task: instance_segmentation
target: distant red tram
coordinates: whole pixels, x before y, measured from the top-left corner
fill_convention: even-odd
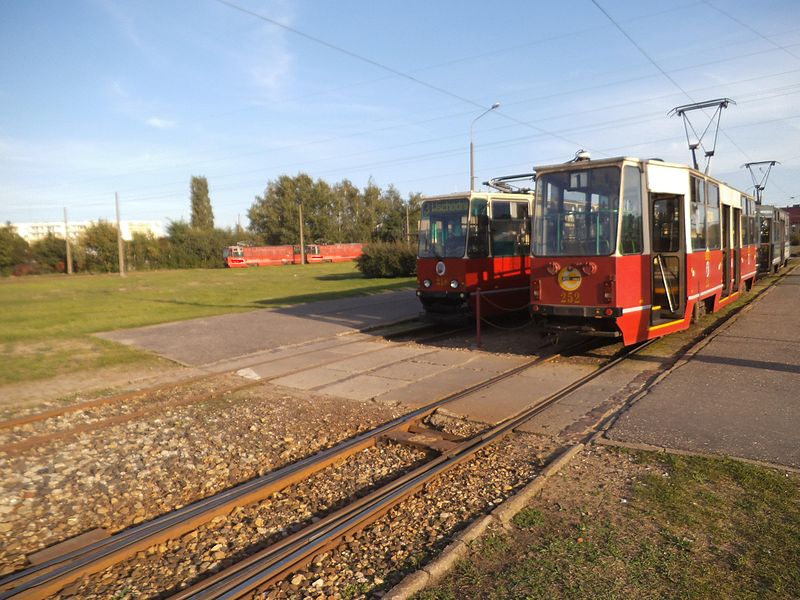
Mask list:
[[[439,318],[467,313],[475,310],[475,292],[479,288],[486,293],[481,303],[482,314],[489,315],[507,310],[522,310],[528,305],[530,279],[530,214],[533,195],[527,192],[469,192],[465,193],[425,198],[421,206],[417,268],[417,294],[427,314]]]
[[[299,264],[302,260],[299,246],[284,245],[280,246],[252,246],[238,245],[225,248],[223,252],[223,258],[227,267],[236,268],[242,268],[252,266],[273,266],[291,264]],[[306,263],[336,262],[344,262],[353,261],[363,253],[363,245],[359,243],[346,243],[344,244],[330,244],[324,245],[314,244],[305,246],[305,257]]]
[[[757,268],[758,224],[754,199],[692,168],[660,161],[621,157],[601,160],[581,159],[568,163],[537,168],[531,271],[532,315],[549,329],[571,330],[593,335],[621,337],[626,346],[688,328],[697,310],[717,311],[754,283]]]

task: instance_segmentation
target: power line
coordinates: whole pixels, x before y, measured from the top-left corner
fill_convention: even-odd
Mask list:
[[[215,0],[220,4],[266,22],[290,32],[298,36],[365,63],[386,71],[436,92],[461,101],[481,110],[486,109],[486,103],[481,103],[465,97],[435,85],[409,74],[342,47],[306,33],[261,14],[240,6],[227,0]],[[499,116],[523,126],[528,127],[576,146],[581,146],[582,144],[562,137],[541,128],[528,122],[517,119],[507,114],[497,111]]]
[[[788,47],[778,44],[773,40],[762,34],[746,23],[740,20],[729,13],[723,10],[708,0],[704,0],[704,3],[724,16],[738,24],[760,38],[768,42],[776,48],[781,50],[793,58],[800,60],[800,55],[794,53],[789,50]]]
[[[596,0],[590,0],[637,49],[655,68],[688,98],[693,102],[697,101],[673,78],[627,33]],[[750,157],[724,130],[720,129],[725,136],[749,161]]]

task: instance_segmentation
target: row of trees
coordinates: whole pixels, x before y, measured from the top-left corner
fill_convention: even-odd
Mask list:
[[[420,196],[414,194],[405,202],[393,186],[383,190],[371,182],[361,190],[347,180],[331,185],[320,179],[314,180],[302,173],[294,177],[284,176],[268,183],[262,196],[257,196],[248,213],[250,225],[247,230],[215,228],[207,179],[199,176],[192,177],[190,185],[191,220],[171,222],[164,238],[137,233],[124,244],[126,268],[133,270],[168,268],[211,268],[223,266],[222,253],[225,247],[241,242],[253,245],[299,244],[300,211],[302,206],[304,233],[306,243],[372,242],[376,241],[406,243],[415,232],[419,216]],[[28,245],[9,224],[0,228],[0,274],[66,272],[66,244],[63,238],[51,236]],[[101,220],[86,228],[77,240],[70,240],[74,271],[111,272],[118,270],[117,228],[114,224]]]
[[[250,223],[250,231],[260,240],[269,245],[277,245],[297,243],[299,236],[300,212],[302,208],[305,239],[319,242],[336,243],[381,241],[388,242],[407,241],[416,230],[420,208],[420,194],[413,194],[405,201],[393,185],[383,190],[371,181],[362,190],[346,179],[332,185],[321,179],[314,180],[305,173],[293,177],[286,175],[268,183],[263,195],[257,197],[247,213]]]

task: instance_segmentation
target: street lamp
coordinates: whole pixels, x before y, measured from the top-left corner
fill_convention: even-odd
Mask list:
[[[474,154],[473,131],[474,123],[489,112],[499,107],[501,103],[495,102],[492,106],[472,120],[470,127],[470,191],[474,191],[475,186],[474,163]]]

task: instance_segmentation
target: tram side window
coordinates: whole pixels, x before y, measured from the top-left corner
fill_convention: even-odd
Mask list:
[[[745,246],[750,244],[750,208],[748,200],[744,196],[740,196],[740,200],[742,209],[740,215],[740,224],[742,239],[742,245]]]
[[[528,211],[528,204],[523,202],[495,201],[492,205],[491,247],[493,256],[517,256],[530,254],[530,241]]]
[[[705,183],[702,179],[691,177],[691,207],[690,216],[692,247],[693,250],[706,249],[706,218],[705,195]]]
[[[720,216],[719,187],[715,184],[708,182],[706,198],[706,240],[708,249],[718,249],[721,247]]]
[[[469,258],[483,258],[489,256],[489,231],[488,204],[486,200],[474,199],[471,204],[468,227],[468,236],[467,253]]]
[[[624,174],[622,220],[622,228],[620,242],[620,250],[622,254],[637,254],[643,251],[642,235],[642,205],[641,174],[638,168],[633,166],[624,166]]]

